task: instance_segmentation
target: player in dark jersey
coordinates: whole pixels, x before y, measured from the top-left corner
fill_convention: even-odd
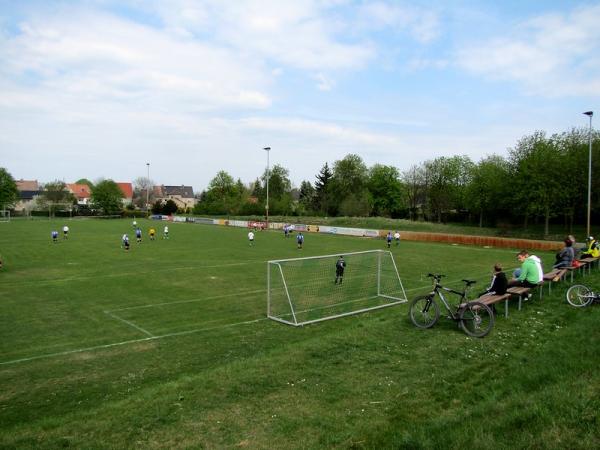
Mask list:
[[[340,285],[341,284],[342,284],[344,272],[346,265],[346,263],[342,256],[339,256],[339,258],[336,262],[336,273],[335,284],[338,284],[338,280]]]

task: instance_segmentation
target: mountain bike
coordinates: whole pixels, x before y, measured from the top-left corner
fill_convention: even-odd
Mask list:
[[[589,288],[583,285],[573,285],[567,290],[566,295],[567,301],[571,306],[576,307],[583,307],[588,306],[595,302],[600,302],[600,292],[594,292]]]
[[[466,296],[469,289],[476,281],[470,280],[462,280],[465,284],[464,289],[460,291],[445,287],[441,283],[441,279],[444,275],[431,273],[427,275],[432,279],[433,289],[430,293],[417,297],[411,301],[409,309],[409,316],[412,322],[416,327],[425,329],[430,328],[437,322],[440,316],[440,308],[436,300],[436,296],[440,299],[449,314],[448,318],[457,322],[462,329],[467,335],[475,337],[484,337],[491,331],[494,325],[494,315],[489,306],[477,301],[467,301]],[[459,297],[459,303],[455,306],[450,306],[444,293],[449,293]]]

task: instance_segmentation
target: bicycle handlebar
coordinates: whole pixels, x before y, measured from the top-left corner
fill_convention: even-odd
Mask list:
[[[439,274],[435,274],[429,273],[427,276],[434,279],[435,281],[439,283],[441,280],[441,278],[446,276],[447,275]],[[476,283],[476,280],[474,280],[462,279],[462,280],[466,285],[466,287],[468,287]]]

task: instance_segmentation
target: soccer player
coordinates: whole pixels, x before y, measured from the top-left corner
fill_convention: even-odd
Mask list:
[[[396,230],[394,234],[395,244],[397,246],[399,245],[400,241],[400,233]]]
[[[392,238],[392,234],[390,230],[386,236],[387,248],[390,248],[391,246]]]
[[[127,251],[129,251],[130,246],[129,239],[127,234],[124,234],[122,237],[122,247]]]
[[[303,247],[304,237],[302,233],[303,232],[298,232],[297,236],[296,237],[297,243],[297,247],[298,249],[302,249]]]
[[[253,231],[249,231],[248,234],[249,245],[252,246],[254,241],[254,233]]]
[[[167,225],[165,225],[163,232],[163,239],[169,239],[169,229]]]
[[[54,243],[57,243],[58,241],[58,231],[53,230],[51,233],[51,236]]]
[[[154,228],[152,226],[149,230],[149,236],[151,241],[153,241],[155,240],[155,236],[156,232]]]
[[[135,217],[132,223],[132,224],[134,231],[137,227],[137,221],[135,219]]]
[[[68,239],[69,228],[66,224],[63,228],[63,239]]]
[[[136,240],[138,244],[142,242],[142,231],[138,226],[135,231],[136,236]]]
[[[338,284],[338,280],[340,285],[342,284],[344,272],[346,265],[346,263],[342,256],[339,256],[339,258],[336,262],[336,273],[335,284]]]

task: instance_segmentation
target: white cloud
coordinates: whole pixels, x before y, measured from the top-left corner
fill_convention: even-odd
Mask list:
[[[391,28],[395,31],[403,31],[408,33],[417,41],[421,43],[427,43],[432,41],[439,36],[441,27],[438,13],[435,10],[422,8],[412,5],[406,5],[377,1],[379,2],[367,2],[360,8],[359,21],[362,27],[369,29],[374,29]]]
[[[600,6],[591,6],[576,9],[566,14],[547,14],[532,19],[513,29],[505,30],[504,35],[508,36],[469,46],[458,52],[457,64],[472,73],[483,75],[494,80],[507,80],[520,82],[529,93],[552,97],[571,96],[600,95],[600,36],[597,31],[600,20]]]
[[[3,77],[20,85],[20,76],[29,76],[40,86],[46,86],[49,92],[57,92],[84,100],[109,101],[136,100],[138,107],[144,109],[154,103],[177,103],[203,109],[231,107],[262,108],[268,107],[271,101],[266,90],[267,84],[260,64],[239,54],[202,43],[172,36],[138,24],[98,12],[69,18],[48,17],[43,20],[33,19],[22,25],[20,34],[3,40],[0,53],[6,64],[2,70]]]

